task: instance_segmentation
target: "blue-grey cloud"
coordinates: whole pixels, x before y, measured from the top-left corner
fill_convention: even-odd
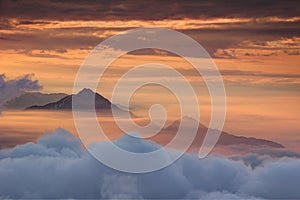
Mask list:
[[[0,110],[1,112],[1,107],[9,100],[14,98],[28,91],[34,91],[42,89],[42,87],[37,80],[33,80],[33,74],[28,74],[18,78],[10,80],[7,80],[4,74],[0,74]]]
[[[48,133],[35,143],[31,143],[0,151],[0,197],[5,198],[104,198],[125,198],[130,199],[155,198],[166,199],[182,198],[242,199],[269,198],[300,198],[300,192],[298,188],[300,181],[300,160],[291,158],[269,159],[257,164],[255,168],[248,167],[242,160],[215,156],[210,156],[200,161],[196,155],[190,154],[185,154],[176,162],[170,166],[159,171],[143,174],[131,174],[118,172],[105,166],[96,160],[81,146],[81,142],[68,131],[58,128],[54,133]],[[131,137],[122,137],[117,142],[121,147],[136,152],[143,152],[151,147],[156,149],[158,145],[142,139],[136,140],[134,145],[129,141]],[[244,160],[255,160],[259,155],[251,157]]]

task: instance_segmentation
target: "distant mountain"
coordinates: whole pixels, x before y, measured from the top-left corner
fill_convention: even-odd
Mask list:
[[[37,105],[26,108],[29,110],[72,110],[72,98],[78,98],[80,105],[81,109],[89,108],[89,105],[87,105],[86,100],[91,98],[91,97],[95,96],[95,109],[98,111],[106,111],[110,115],[113,108],[118,114],[122,114],[128,112],[113,104],[107,99],[98,93],[96,93],[89,89],[84,89],[76,94],[72,95],[68,95],[61,99],[55,102],[44,105]],[[178,120],[173,122],[171,125],[167,126],[161,130],[159,134],[157,134],[149,139],[163,145],[167,144],[173,139],[176,134],[182,122],[183,127],[182,129],[185,134],[189,134],[191,131],[190,127],[198,125],[198,130],[191,147],[199,147],[202,143],[207,132],[208,128],[202,124],[197,124],[197,121],[191,118],[184,117],[182,121]],[[217,143],[219,145],[232,145],[243,144],[252,146],[267,147],[280,148],[284,148],[284,146],[278,143],[268,140],[251,137],[238,136],[222,131],[219,139]],[[184,140],[184,136],[178,139],[180,140]],[[131,113],[132,118],[137,116]]]
[[[222,131],[219,139],[217,143],[217,145],[232,145],[243,144],[253,146],[267,147],[280,148],[284,148],[284,146],[276,142],[268,140],[251,137],[238,136],[230,134],[226,132]],[[180,120],[177,120],[170,125],[163,129],[162,129],[160,133],[151,138],[155,141],[164,141],[164,145],[170,142],[173,138],[177,132],[180,125]],[[198,146],[201,145],[207,132],[208,128],[205,126],[201,124],[199,124],[197,134],[191,146],[196,145]],[[192,126],[196,125],[197,121],[193,119],[189,118],[183,118],[183,128],[182,130],[188,134],[189,132],[189,127]]]
[[[61,99],[68,95],[67,94],[61,93],[56,93],[48,94],[36,92],[30,92],[24,94],[9,101],[4,105],[5,109],[18,110],[22,110],[28,107],[35,105],[44,105],[53,102],[57,101],[60,99]]]
[[[101,95],[92,91],[93,90],[87,89],[85,88],[76,94],[72,95],[68,95],[61,99],[55,102],[49,103],[45,105],[40,106],[38,105],[28,107],[27,110],[72,110],[72,98],[76,98],[79,100],[80,104],[80,109],[90,108],[88,104],[87,106],[86,100],[91,98],[91,97],[95,96],[95,109],[98,110],[102,110],[111,111],[111,108],[115,109],[118,111],[126,112],[117,106],[113,104],[107,99]]]

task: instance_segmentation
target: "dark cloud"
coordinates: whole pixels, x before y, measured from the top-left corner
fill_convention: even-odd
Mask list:
[[[285,50],[284,53],[286,53],[288,55],[300,55],[300,50],[290,50],[292,51]]]
[[[220,70],[221,75],[226,78],[226,77],[231,76],[245,77],[262,78],[269,78],[288,79],[300,79],[300,74],[294,73],[296,74],[278,73],[269,73],[257,71],[239,70]],[[190,68],[186,69],[177,68],[177,70],[185,76],[198,77],[200,74],[194,68]],[[216,76],[215,72],[213,70],[201,69],[202,72],[207,76]],[[126,72],[126,70],[113,69],[112,72],[114,74],[120,76],[121,74]],[[147,76],[151,75],[151,70],[149,70],[149,74],[147,74]],[[163,69],[159,69],[163,72],[162,73],[166,70]],[[152,69],[155,70],[157,69]]]
[[[231,159],[234,160],[242,160],[243,162],[246,166],[250,166],[253,170],[254,169],[259,166],[262,166],[265,160],[266,161],[270,159],[270,157],[268,156],[260,156],[256,154],[246,154],[248,155],[240,156],[232,156]]]
[[[281,0],[272,1],[268,0],[262,1],[257,0],[248,2],[231,0],[221,1],[182,1],[178,0],[172,1],[168,0],[164,1],[155,0],[147,1],[127,0],[123,1],[119,0],[107,1],[95,1],[91,0],[85,1],[60,1],[56,0],[40,1],[33,0],[27,1],[21,1],[3,0],[0,5],[0,12],[2,17],[32,19],[56,19],[60,20],[73,19],[95,19],[112,20],[119,19],[123,20],[134,19],[150,20],[173,19],[196,18],[240,17],[249,17],[253,18],[270,16],[287,17],[291,17],[298,16],[300,12],[300,5],[299,1],[279,1]]]
[[[117,32],[136,27],[143,26],[143,23],[133,25],[127,24],[127,28],[121,27],[112,28],[98,27],[61,27],[41,29],[37,30],[24,27],[19,29],[18,26],[29,26],[36,25],[41,26],[58,23],[50,20],[56,20],[60,21],[71,20],[106,20],[104,21],[123,20],[125,24],[129,20],[146,20],[183,19],[189,18],[196,19],[227,18],[247,18],[251,21],[241,21],[226,23],[221,21],[212,23],[215,26],[193,27],[183,27],[182,31],[193,38],[206,48],[212,57],[218,57],[235,58],[232,54],[224,49],[231,48],[235,48],[245,40],[258,41],[277,40],[284,37],[288,38],[300,35],[299,27],[300,23],[299,19],[287,21],[287,20],[278,20],[278,18],[286,18],[299,17],[300,1],[261,1],[241,2],[232,0],[222,1],[211,1],[207,2],[199,1],[181,1],[177,0],[173,1],[160,1],[156,0],[148,1],[142,1],[130,0],[122,1],[118,0],[110,1],[60,1],[56,0],[38,1],[34,0],[24,1],[3,0],[0,5],[0,29],[7,30],[19,30],[13,33],[11,32],[3,32],[0,38],[2,41],[1,49],[46,50],[89,48],[94,47],[107,37]],[[287,55],[298,55],[299,51],[287,51]],[[218,49],[223,49],[223,55],[215,55]],[[254,53],[245,53],[244,56],[254,56]],[[262,19],[265,17],[278,17],[276,18]],[[106,31],[111,31],[111,33],[102,34]],[[156,53],[154,52],[143,52],[150,54]]]
[[[19,50],[19,49],[27,51],[38,49],[36,50],[48,50],[67,49],[71,49],[86,48],[91,46],[95,46],[102,41],[100,37],[90,35],[82,36],[77,36],[70,34],[66,32],[62,35],[58,35],[61,33],[57,31],[57,36],[53,31],[52,33],[46,32],[32,32],[34,33],[10,34],[5,38],[16,41],[4,41],[0,48],[1,49],[14,49]]]
[[[65,53],[69,49],[92,49],[108,36],[101,36],[107,31],[122,31],[126,29],[124,28],[120,29],[116,28],[107,29],[92,27],[73,27],[71,28],[64,28],[50,29],[19,31],[14,32],[10,33],[4,33],[0,36],[4,39],[1,43],[0,49],[4,50],[9,49],[22,50],[16,53],[26,53],[32,50],[50,50],[55,51],[58,53]]]
[[[228,52],[227,48],[234,48],[239,47],[245,41],[263,42],[266,46],[266,41],[275,41],[279,40],[283,38],[291,38],[300,36],[300,31],[299,29],[300,23],[296,23],[283,23],[259,24],[245,23],[239,27],[231,27],[231,25],[226,25],[221,28],[209,28],[181,30],[184,33],[188,35],[194,39],[202,45],[208,52],[213,57],[220,57],[216,53],[218,49],[222,50],[225,57],[234,58],[234,52]],[[256,49],[255,46],[251,48]]]
[[[8,38],[4,37],[0,37],[0,40],[15,41],[15,39]]]
[[[136,174],[122,173],[109,168],[97,161],[81,146],[81,142],[68,131],[58,128],[54,133],[48,133],[39,139],[37,143],[29,143],[9,149],[0,151],[0,180],[5,180],[0,182],[0,197],[5,198],[78,198],[82,199],[93,198],[118,199],[122,198],[131,199],[143,198],[150,199],[156,198],[165,199],[191,198],[196,199],[206,198],[219,199],[239,199],[274,198],[279,199],[300,198],[299,187],[300,181],[300,160],[288,158],[274,159],[253,154],[230,159],[224,157],[210,156],[201,160],[194,154],[185,154],[179,160],[168,167],[158,171],[144,174]],[[140,139],[133,142],[131,137],[123,137],[116,141],[120,147],[135,152],[144,152],[157,147],[154,143]],[[255,165],[252,169],[246,165]],[[105,142],[98,144],[105,146]]]
[[[222,70],[220,71],[223,76],[247,76],[258,77],[275,78],[296,78],[296,79],[300,78],[300,74],[292,74],[274,73],[267,73],[251,71],[237,70]]]
[[[80,27],[70,27],[68,28],[45,29],[37,30],[19,31],[7,33],[3,33],[0,39],[2,39],[2,43],[0,49],[4,50],[9,49],[19,49],[28,51],[37,49],[38,50],[52,50],[61,53],[65,53],[65,51],[57,51],[58,49],[62,50],[73,49],[89,49],[94,47],[111,35],[134,27],[122,28],[114,28]],[[231,29],[230,26],[225,26],[221,29],[218,28],[212,29],[205,28],[188,30],[179,30],[182,32],[193,38],[205,48],[212,57],[219,57],[222,55],[216,53],[218,49],[222,50],[225,57],[234,58],[234,53],[228,52],[228,48],[240,47],[243,41],[251,41],[258,42],[275,41],[284,38],[292,38],[300,35],[299,29],[299,25],[295,24],[293,28],[278,27],[275,22],[274,27],[265,27],[263,24],[252,28],[248,27],[252,25],[245,24],[242,28]],[[134,54],[155,55],[162,53],[151,50],[137,52]],[[296,49],[292,51],[287,49],[286,54],[295,55],[299,52]],[[245,56],[253,55],[253,53],[249,52]],[[254,49],[256,47],[250,47]]]
[[[51,54],[52,53],[47,53],[43,50],[42,50],[38,53],[34,53],[31,51],[26,50],[25,52],[24,50],[24,54],[30,57],[34,57],[47,58],[57,58],[66,59],[63,56]],[[58,53],[64,53],[66,52],[62,52],[58,51]],[[56,50],[55,52],[57,52]]]
[[[50,22],[42,21],[31,21],[27,20],[25,21],[21,21],[17,24],[20,25],[26,25],[39,24],[39,25],[44,24],[50,24]]]

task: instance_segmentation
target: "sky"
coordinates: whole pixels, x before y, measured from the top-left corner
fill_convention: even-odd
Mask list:
[[[243,1],[227,0],[223,1],[161,0],[140,1],[136,0],[114,0],[110,1],[50,0],[0,0],[0,185],[0,199],[33,198],[93,198],[116,199],[120,198],[139,199],[163,198],[222,199],[299,199],[300,170],[300,128],[299,124],[300,116],[300,1],[265,0]],[[246,145],[230,145],[224,154],[218,149],[204,159],[199,159],[195,153],[187,152],[171,165],[161,170],[143,174],[124,173],[108,167],[94,158],[83,146],[82,141],[77,136],[71,112],[8,111],[2,108],[5,102],[27,92],[58,93],[71,94],[78,69],[89,54],[98,44],[113,35],[140,27],[167,28],[175,30],[187,35],[204,47],[218,68],[224,82],[226,93],[226,115],[224,131],[236,135],[266,139],[285,145],[283,149],[261,148],[253,148]],[[186,60],[172,53],[156,49],[143,49],[128,53],[111,63],[98,84],[97,92],[111,100],[113,87],[122,75],[135,66],[150,63],[157,63],[171,66],[183,75],[191,84],[197,94],[197,99],[200,103],[200,122],[208,126],[211,115],[211,99],[203,79]],[[148,117],[148,109],[154,104],[160,103],[164,106],[166,113],[171,115],[173,121],[179,117],[178,99],[166,88],[153,84],[139,88],[130,100],[130,110],[136,114]],[[111,126],[111,119],[102,118],[99,123],[108,124],[106,128],[110,131],[115,144],[135,153],[144,153],[161,147],[152,141],[134,138],[124,135],[120,136],[118,127]],[[132,80],[137,81],[148,79],[169,81],[181,89],[181,82],[162,69],[154,67]],[[94,144],[107,153],[108,140]],[[163,159],[170,151],[162,151]],[[130,163],[137,166],[143,163]],[[157,77],[157,72],[164,77]],[[99,76],[93,72],[92,76]]]
[[[213,59],[222,75],[224,81],[227,97],[227,116],[225,126],[225,130],[247,135],[252,134],[268,138],[299,137],[299,130],[300,74],[299,63],[300,59],[299,2],[295,1],[266,1],[262,2],[211,1],[207,2],[189,1],[185,2],[177,1],[152,1],[148,2],[132,1],[111,1],[107,2],[83,1],[15,1],[5,0],[0,2],[0,55],[1,59],[0,72],[5,75],[8,80],[29,74],[43,86],[42,92],[50,93],[57,92],[71,93],[77,71],[85,58],[95,46],[110,36],[136,27],[162,27],[174,29],[190,36],[204,47]],[[110,66],[112,70],[99,85],[99,92],[105,96],[111,95],[104,88],[109,89],[118,76],[135,65],[151,62],[158,62],[174,67],[182,73],[191,81],[201,86],[199,97],[203,123],[209,123],[210,103],[208,94],[202,81],[193,79],[195,75],[186,61],[166,52],[148,49],[126,54]],[[134,102],[138,108],[140,101],[137,94]],[[155,96],[150,94],[150,98],[151,102],[156,101]],[[168,98],[161,98],[168,102],[173,101]]]

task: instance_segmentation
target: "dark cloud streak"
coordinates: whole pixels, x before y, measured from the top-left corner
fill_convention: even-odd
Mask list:
[[[27,1],[19,1],[3,0],[0,5],[0,12],[2,17],[32,19],[45,19],[68,20],[76,20],[81,19],[88,20],[92,19],[103,20],[114,20],[118,19],[125,20],[133,19],[150,20],[174,19],[195,18],[200,19],[230,17],[249,17],[253,18],[260,17],[276,16],[281,17],[291,17],[298,16],[300,12],[300,1],[272,1],[268,0],[264,1],[236,1],[232,0],[220,1],[181,1],[177,0],[173,1],[168,0],[164,1],[155,0],[147,1],[127,0],[123,1],[119,0],[107,1],[81,1],[77,0],[73,1],[60,1],[56,0],[40,1],[33,0]]]

